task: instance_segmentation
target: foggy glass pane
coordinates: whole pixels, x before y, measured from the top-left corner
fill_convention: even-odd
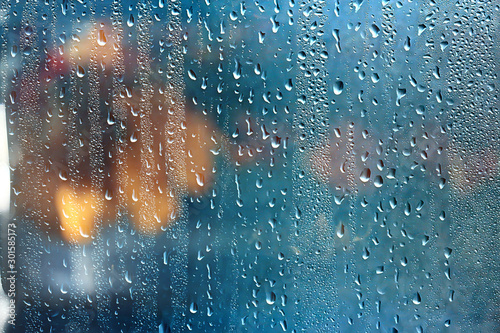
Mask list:
[[[0,1],[0,211],[1,265],[0,326],[7,332],[500,332],[499,200],[500,190],[500,138],[498,78],[500,4],[493,0],[422,1],[410,0],[198,1],[180,0],[126,1]]]

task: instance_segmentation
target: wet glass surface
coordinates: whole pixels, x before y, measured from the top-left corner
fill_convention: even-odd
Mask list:
[[[423,1],[363,0],[339,1],[204,1],[166,0],[144,1],[4,1],[0,2],[1,39],[0,68],[0,209],[3,290],[1,306],[5,332],[439,332],[500,331],[498,254],[500,125],[498,93],[499,5],[493,0]]]

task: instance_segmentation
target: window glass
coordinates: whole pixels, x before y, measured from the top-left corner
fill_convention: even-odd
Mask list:
[[[498,255],[500,120],[498,105],[499,5],[493,0],[423,1],[407,0],[201,1],[179,0],[127,1],[2,1],[0,5],[0,94],[0,205],[2,272],[1,318],[6,332],[317,332],[410,331],[423,332],[500,331],[500,289]]]

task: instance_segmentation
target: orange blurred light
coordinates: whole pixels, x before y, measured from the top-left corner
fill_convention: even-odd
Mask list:
[[[94,220],[96,217],[95,207],[96,199],[91,193],[80,193],[76,194],[74,190],[69,186],[61,183],[55,194],[55,203],[59,218],[63,237],[70,243],[85,243],[90,241],[93,228]]]

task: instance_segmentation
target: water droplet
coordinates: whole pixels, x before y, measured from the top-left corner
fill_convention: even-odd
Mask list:
[[[24,30],[27,36],[30,36],[33,32],[33,30],[31,26],[27,25]]]
[[[98,35],[97,41],[99,46],[105,46],[107,42],[107,41],[104,30],[99,30]]]
[[[265,39],[265,33],[261,31],[260,31],[258,35],[258,40],[260,44],[263,44]]]
[[[421,301],[421,297],[419,293],[417,292],[414,296],[412,300],[412,302],[416,305],[420,304],[422,300]]]
[[[452,249],[448,247],[447,246],[444,250],[444,255],[446,259],[449,259],[451,255],[452,251]]]
[[[11,48],[11,56],[14,57],[17,55],[18,51],[17,45],[13,45]]]
[[[411,40],[409,36],[408,35],[404,43],[404,49],[405,51],[409,51],[411,47]]]
[[[134,14],[130,14],[130,15],[127,21],[127,26],[130,27],[134,26],[134,22],[135,22],[133,15]]]
[[[409,202],[407,202],[404,210],[404,214],[407,216],[409,216],[411,213],[411,206]]]
[[[77,67],[77,73],[76,73],[79,78],[81,78],[85,76],[85,71],[83,67],[79,65]]]
[[[59,178],[63,181],[66,181],[68,179],[67,172],[64,170],[60,170],[59,174]]]
[[[454,290],[450,290],[449,293],[449,294],[448,298],[449,302],[453,302],[454,298],[454,292],[455,294]]]
[[[449,43],[446,41],[444,41],[440,43],[440,47],[442,52],[444,52],[444,50],[448,47]]]
[[[300,209],[297,207],[295,207],[295,217],[297,220],[300,219],[302,214]]]
[[[195,73],[191,68],[189,71],[188,69],[188,75],[191,80],[195,81],[197,78],[196,74]]]
[[[365,261],[366,260],[369,258],[370,254],[369,250],[368,250],[365,246],[363,250],[362,257]]]
[[[233,72],[233,78],[237,80],[241,78],[241,65],[239,61],[235,59],[235,68]]]
[[[344,224],[341,223],[337,231],[337,234],[338,238],[342,238],[344,236],[345,232],[345,228]]]
[[[85,230],[84,226],[80,225],[79,227],[79,231],[80,235],[84,238],[89,238],[90,236],[90,235],[87,230]]]
[[[333,86],[333,91],[335,95],[339,95],[343,92],[344,86],[344,85],[343,81],[336,81]]]
[[[397,205],[397,201],[395,197],[392,197],[389,201],[389,202],[391,209],[395,209]]]
[[[371,176],[371,170],[368,168],[364,168],[360,175],[360,180],[365,183],[369,181]]]
[[[136,131],[134,131],[131,136],[130,139],[131,142],[134,143],[138,141],[138,139],[139,133]]]
[[[426,30],[426,26],[424,24],[420,24],[419,26],[418,24],[418,36],[419,36]]]
[[[196,181],[199,186],[202,187],[204,186],[204,176],[202,174],[198,173],[195,174],[196,178]]]
[[[281,143],[281,138],[277,136],[273,136],[271,139],[271,147],[275,149],[279,148],[279,147]]]
[[[128,272],[130,271],[126,271],[125,274],[125,281],[130,284],[132,283],[132,278],[130,273]]]
[[[16,103],[16,99],[17,95],[15,91],[12,91],[9,95],[10,100],[11,104],[15,104]]]
[[[107,118],[107,124],[110,125],[110,126],[115,124],[115,119],[111,113],[112,112],[109,112]]]
[[[233,22],[234,21],[238,19],[238,15],[236,11],[232,11],[230,14],[230,18]]]
[[[113,196],[112,190],[110,189],[106,189],[105,195],[105,199],[109,201],[112,200]]]
[[[67,284],[63,282],[61,285],[61,286],[60,290],[62,294],[67,294],[69,289]]]
[[[377,25],[373,24],[372,24],[369,29],[370,32],[373,38],[377,38],[380,32],[380,29]]]
[[[266,292],[266,300],[267,304],[271,305],[275,303],[276,301],[276,296],[274,292]]]

